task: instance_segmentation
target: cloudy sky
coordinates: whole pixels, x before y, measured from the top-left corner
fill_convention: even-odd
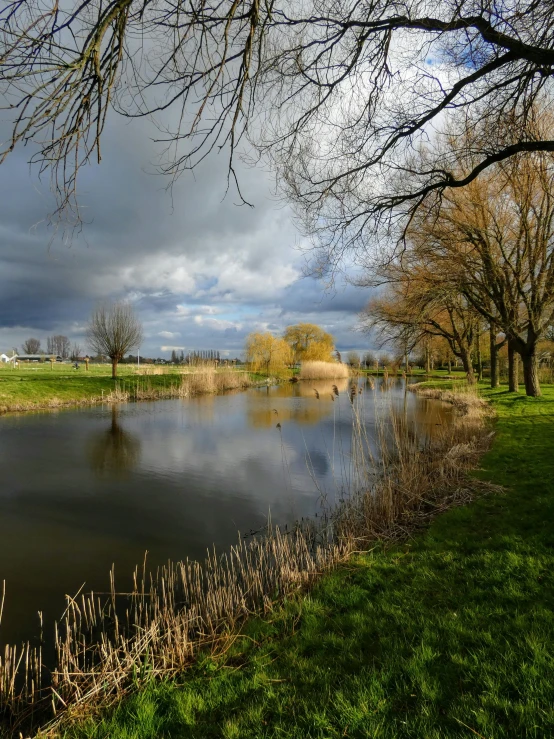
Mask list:
[[[227,155],[213,156],[193,174],[184,174],[169,195],[164,178],[152,173],[157,154],[153,131],[146,123],[126,122],[112,115],[103,144],[103,162],[84,171],[80,184],[80,203],[84,208],[86,222],[82,235],[65,244],[49,230],[43,220],[52,207],[47,180],[39,184],[28,168],[29,151],[19,147],[0,168],[0,252],[2,283],[0,294],[0,352],[18,346],[31,335],[45,344],[47,335],[63,333],[86,348],[84,333],[90,311],[100,299],[131,299],[144,325],[145,340],[140,353],[147,356],[169,356],[172,349],[218,349],[234,356],[241,353],[247,333],[256,330],[282,331],[286,325],[303,321],[315,322],[333,334],[340,351],[368,348],[368,338],[355,330],[358,312],[367,300],[366,291],[338,284],[333,294],[325,291],[323,283],[302,276],[305,243],[295,228],[289,209],[272,196],[271,176],[261,169],[241,168],[241,184],[245,196],[255,207],[238,207],[236,194],[232,191],[225,197]]]

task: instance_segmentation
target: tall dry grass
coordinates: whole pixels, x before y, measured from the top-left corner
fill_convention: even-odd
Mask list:
[[[226,390],[241,389],[251,386],[252,383],[247,372],[232,370],[220,370],[218,371],[211,367],[199,367],[193,373],[183,374],[181,382],[181,392],[187,395],[194,395],[204,393],[214,393]]]
[[[407,388],[421,397],[437,400],[448,403],[453,406],[456,411],[467,420],[472,417],[479,419],[490,414],[490,407],[485,400],[478,395],[478,391],[475,386],[460,382],[459,385],[452,390],[443,390],[439,388],[432,388],[422,387],[420,383],[414,383]]]
[[[336,362],[312,361],[302,362],[300,371],[297,379],[308,380],[343,379],[349,377],[350,371],[347,364]]]
[[[459,393],[455,391],[430,393],[422,392],[423,396],[450,402],[457,411],[452,423],[443,425],[423,442],[415,433],[406,415],[402,412],[391,409],[390,423],[377,423],[379,454],[372,455],[371,446],[359,414],[354,407],[353,416],[354,430],[352,454],[357,477],[352,487],[352,494],[337,511],[335,526],[337,536],[341,539],[357,542],[359,548],[372,541],[404,538],[440,512],[454,506],[467,504],[477,493],[500,489],[469,477],[467,473],[476,466],[481,455],[489,448],[493,435],[488,426],[490,407],[479,397],[474,388],[462,388]]]
[[[222,392],[227,390],[244,389],[253,385],[247,372],[229,369],[217,370],[212,367],[199,367],[189,372],[183,372],[178,382],[171,382],[166,385],[153,385],[147,378],[131,385],[122,378],[109,394],[103,395],[102,399],[107,402],[123,402],[131,400],[149,400],[191,397],[196,395]]]
[[[0,694],[6,736],[39,726],[52,730],[61,719],[78,716],[119,699],[125,692],[154,678],[175,675],[187,667],[201,649],[224,650],[243,619],[254,613],[265,613],[288,592],[306,585],[355,550],[366,549],[377,540],[394,540],[408,535],[443,509],[466,502],[487,485],[466,476],[492,438],[483,421],[486,410],[478,404],[459,403],[460,415],[438,435],[422,442],[400,410],[378,424],[378,454],[374,454],[363,420],[363,396],[349,392],[352,411],[352,458],[356,473],[347,496],[316,525],[309,522],[288,532],[272,529],[265,536],[241,541],[224,556],[211,555],[203,562],[170,563],[149,575],[146,564],[135,571],[131,593],[118,593],[113,570],[108,594],[91,593],[68,599],[66,612],[55,631],[56,661],[49,670],[42,662],[41,648],[27,644],[6,647],[0,659]],[[201,387],[213,388],[211,375]]]

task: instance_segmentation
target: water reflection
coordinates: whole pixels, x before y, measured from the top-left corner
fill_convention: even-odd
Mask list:
[[[333,414],[333,405],[339,395],[348,393],[349,382],[346,378],[337,380],[328,380],[300,381],[296,383],[286,383],[280,386],[267,388],[264,393],[249,395],[247,412],[249,423],[255,428],[271,427],[279,423],[292,421],[301,425],[312,425]],[[294,399],[305,399],[312,402],[294,402]],[[266,402],[262,401],[265,395]]]
[[[108,428],[102,431],[96,431],[92,434],[89,444],[89,458],[92,470],[100,477],[113,475],[121,477],[137,466],[140,458],[141,443],[139,438],[122,427],[118,419],[119,411],[117,405],[113,404],[111,410],[111,422]]]
[[[38,609],[44,612],[46,624],[64,611],[64,594],[73,594],[86,582],[86,589],[105,590],[112,562],[120,584],[148,550],[152,569],[170,559],[202,558],[209,546],[225,549],[236,542],[238,533],[259,529],[266,524],[269,511],[274,524],[291,523],[303,516],[313,516],[319,509],[322,491],[331,505],[352,479],[352,412],[362,418],[370,448],[377,454],[380,428],[393,417],[403,418],[421,440],[434,435],[448,419],[449,410],[439,403],[421,399],[405,391],[403,380],[375,381],[360,378],[354,381],[356,391],[351,404],[348,380],[291,383],[224,395],[103,407],[1,418],[0,425],[0,581],[7,579],[7,598],[0,635],[1,642],[16,642],[36,632]]]

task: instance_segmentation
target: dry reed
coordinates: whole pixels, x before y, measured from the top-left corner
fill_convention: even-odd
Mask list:
[[[170,383],[164,386],[152,386],[147,379],[133,386],[131,398],[139,400],[169,398],[190,397],[195,395],[222,392],[228,390],[242,389],[252,386],[252,382],[248,373],[235,370],[217,370],[212,367],[197,367],[194,371],[182,373],[180,381]]]
[[[461,415],[466,416],[473,416],[479,418],[492,412],[487,402],[479,396],[476,387],[460,382],[458,386],[452,390],[444,390],[437,388],[432,388],[422,387],[420,383],[416,383],[408,386],[408,389],[421,397],[437,400],[448,403]]]
[[[389,425],[377,424],[380,454],[377,460],[370,453],[370,444],[359,415],[354,408],[354,468],[357,474],[352,496],[341,506],[335,526],[337,536],[350,542],[357,541],[360,548],[372,541],[380,540],[393,541],[411,535],[413,531],[443,510],[468,503],[479,492],[499,491],[501,488],[468,477],[467,472],[477,464],[479,458],[489,446],[493,436],[487,427],[486,420],[490,414],[490,407],[470,389],[460,393],[448,392],[447,399],[456,409],[457,414],[452,424],[444,425],[423,444],[411,428],[405,415],[391,410],[391,421]],[[445,400],[443,395],[422,395]]]
[[[0,660],[0,701],[4,709],[4,727],[13,734],[40,726],[52,732],[61,718],[68,720],[117,700],[128,690],[154,678],[179,674],[203,648],[223,649],[244,618],[254,613],[265,613],[286,594],[306,585],[355,550],[364,549],[377,540],[393,541],[408,535],[439,511],[468,502],[477,492],[492,488],[465,475],[492,438],[483,422],[484,407],[476,404],[439,435],[421,443],[404,416],[391,408],[391,421],[379,424],[380,457],[374,458],[361,414],[362,395],[350,393],[352,404],[352,456],[355,473],[349,496],[316,527],[310,523],[286,533],[274,528],[264,536],[241,541],[224,556],[211,555],[202,563],[190,561],[169,564],[150,575],[145,564],[135,571],[131,593],[118,593],[112,569],[109,594],[91,593],[68,599],[66,611],[55,632],[56,662],[50,671],[42,663],[41,650],[30,645],[7,646]],[[212,388],[213,377],[204,381]]]
[[[300,371],[298,375],[298,379],[308,380],[331,379],[339,379],[348,378],[350,373],[348,365],[337,362],[311,361],[302,362]]]

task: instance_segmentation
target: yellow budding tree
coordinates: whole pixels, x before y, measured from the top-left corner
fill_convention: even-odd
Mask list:
[[[306,323],[301,323],[287,327],[284,334],[284,338],[291,350],[294,363],[305,361],[324,361],[329,362],[334,361],[332,355],[334,348],[334,340],[332,336],[317,325]]]
[[[289,344],[282,338],[276,337],[269,332],[253,332],[247,336],[245,349],[246,357],[246,361],[250,364],[252,371],[263,371],[269,376],[270,372],[276,372],[282,369],[292,361],[292,353]]]

